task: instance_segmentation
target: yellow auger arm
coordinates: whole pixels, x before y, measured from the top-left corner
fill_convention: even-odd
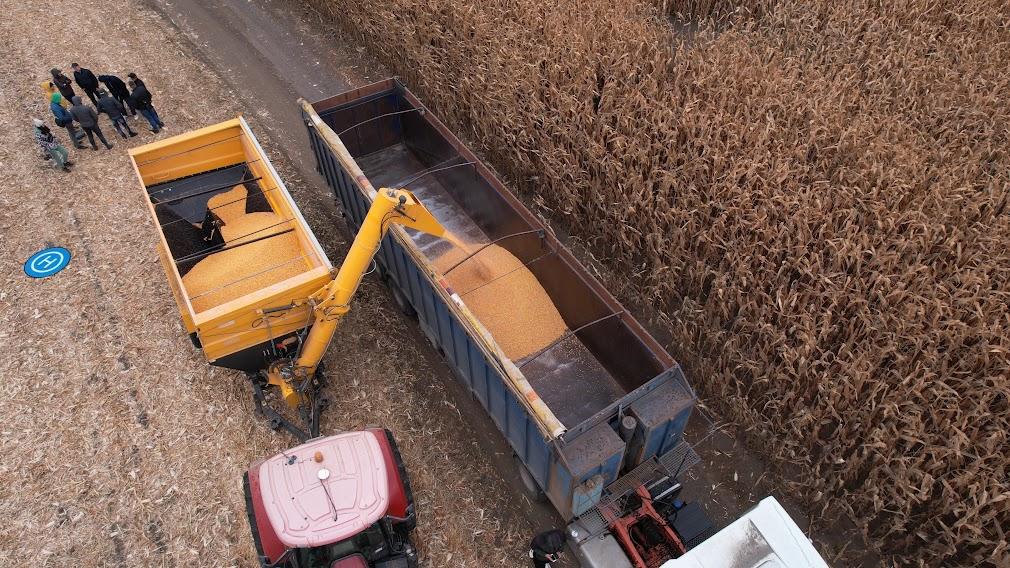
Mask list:
[[[344,260],[332,281],[308,298],[280,308],[262,310],[264,315],[307,303],[312,310],[313,318],[311,328],[294,357],[276,360],[264,371],[266,383],[278,387],[282,396],[289,406],[300,410],[310,426],[309,438],[318,435],[318,416],[320,405],[316,392],[321,381],[316,372],[342,318],[349,310],[349,305],[391,224],[397,224],[440,237],[444,234],[444,229],[419,200],[410,192],[404,189],[383,189],[378,192]],[[280,417],[269,411],[275,426],[281,426]]]

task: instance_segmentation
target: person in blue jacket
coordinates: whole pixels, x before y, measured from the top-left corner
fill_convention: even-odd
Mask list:
[[[74,119],[70,112],[61,105],[62,97],[61,93],[53,93],[51,96],[50,109],[54,116],[55,125],[66,128],[66,129],[75,148],[80,149],[84,149],[82,141],[84,134],[79,132],[74,126]]]

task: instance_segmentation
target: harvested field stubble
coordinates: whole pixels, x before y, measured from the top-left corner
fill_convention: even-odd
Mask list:
[[[965,3],[930,0],[887,2],[780,1],[746,6],[761,17],[743,18],[717,34],[704,26],[687,46],[659,16],[655,3],[498,1],[315,0],[315,4],[360,34],[449,124],[471,136],[514,184],[578,233],[620,273],[637,275],[637,301],[662,307],[674,350],[712,403],[744,426],[774,455],[797,465],[807,503],[829,512],[846,511],[895,563],[909,565],[1010,565],[1006,527],[1010,526],[1008,317],[1010,173],[1006,62],[1010,60],[1010,4],[1000,0]],[[681,2],[667,10],[690,13],[692,2]]]

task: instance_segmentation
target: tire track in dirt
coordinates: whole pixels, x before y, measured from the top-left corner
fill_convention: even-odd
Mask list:
[[[70,207],[68,214],[79,245],[78,249],[84,258],[89,279],[99,303],[94,308],[105,317],[112,333],[113,345],[125,345],[125,332],[121,320],[107,300],[106,290],[101,280],[100,273],[93,270],[93,255],[90,240],[82,230],[80,221],[74,209]],[[137,423],[146,429],[149,425],[149,419],[145,404],[136,388],[128,390],[128,405],[136,418]],[[120,353],[115,357],[119,372],[124,372],[132,369],[125,351]]]

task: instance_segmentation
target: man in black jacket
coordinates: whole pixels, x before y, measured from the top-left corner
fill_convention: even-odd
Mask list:
[[[147,119],[151,127],[151,132],[158,133],[164,125],[157,113],[152,103],[152,96],[146,87],[142,84],[136,84],[134,80],[130,80],[128,84],[132,90],[131,95],[135,108]]]
[[[559,530],[553,529],[538,534],[531,540],[529,556],[532,560],[533,568],[549,568],[552,562],[557,562],[564,548],[566,540],[564,534]]]
[[[86,68],[82,68],[78,63],[73,63],[72,66],[75,81],[85,92],[93,104],[97,105],[97,101],[96,92],[99,87],[99,81],[92,71]]]
[[[136,117],[136,110],[133,105],[127,85],[118,77],[114,75],[99,75],[98,80],[105,85],[112,97],[128,108],[131,115]]]
[[[130,127],[125,117],[126,111],[121,102],[110,96],[108,92],[103,89],[99,89],[97,109],[99,113],[104,113],[108,116],[116,130],[123,138],[132,137],[138,135]]]
[[[53,78],[53,82],[60,92],[62,97],[70,103],[76,94],[73,90],[71,80],[57,68],[51,69],[51,74]]]

